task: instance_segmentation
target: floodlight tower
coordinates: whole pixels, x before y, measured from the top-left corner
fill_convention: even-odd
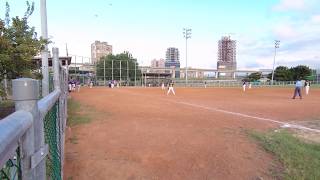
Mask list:
[[[48,45],[46,44],[41,52],[42,70],[42,77],[43,75],[42,82],[42,95],[43,97],[49,94],[49,79],[48,60],[49,53],[48,49]],[[46,0],[40,0],[40,5],[41,23],[41,35],[43,39],[48,40],[47,20],[47,13],[46,4]]]
[[[191,38],[191,29],[189,28],[183,28],[183,34],[186,41],[186,60],[185,75],[185,82],[187,87],[188,81],[188,73],[187,68],[188,70],[187,57],[187,40]]]
[[[275,47],[274,56],[273,67],[272,74],[271,85],[273,85],[274,75],[274,70],[276,55],[276,49],[279,48],[280,44],[280,40],[275,40]]]

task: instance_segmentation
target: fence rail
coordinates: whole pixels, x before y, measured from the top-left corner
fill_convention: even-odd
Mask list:
[[[67,69],[61,66],[58,59],[58,49],[53,47],[53,61],[54,65],[52,82],[50,82],[51,86],[51,93],[39,100],[40,95],[39,90],[39,81],[33,79],[25,78],[17,79],[12,81],[13,98],[15,105],[16,112],[8,116],[0,121],[0,180],[5,179],[34,179],[38,180],[47,179],[62,179],[63,175],[64,133],[67,115],[67,85],[68,81],[67,73]]]
[[[119,86],[135,86],[139,87],[143,86],[160,87],[162,83],[168,84],[168,82],[173,81],[175,85],[175,86],[180,87],[242,87],[243,82],[240,80],[227,80],[205,79],[194,79],[188,80],[187,84],[186,81],[182,79],[166,79],[144,80],[143,78],[141,82],[141,80],[133,81],[126,81],[124,80],[120,81],[116,81],[116,83],[122,84]],[[259,82],[255,82],[250,82],[253,88],[254,87],[287,87],[294,86],[295,82],[296,81],[274,81],[272,85],[271,82],[267,81],[263,81]],[[96,81],[96,85],[103,86],[108,86],[108,84],[112,80],[108,80],[105,85],[103,81]],[[316,87],[320,87],[320,81],[310,81],[311,86]],[[249,82],[246,83],[249,84]]]

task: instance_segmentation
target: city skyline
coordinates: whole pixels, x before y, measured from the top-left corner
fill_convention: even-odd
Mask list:
[[[199,2],[176,0],[178,1],[127,1],[123,0],[113,1],[106,1],[98,0],[93,3],[88,2],[66,1],[56,0],[58,1],[47,1],[48,21],[48,34],[53,42],[50,46],[59,46],[61,55],[65,55],[65,45],[68,44],[69,54],[90,57],[90,44],[96,40],[105,41],[113,45],[114,54],[128,51],[143,65],[149,65],[152,59],[165,58],[165,51],[167,47],[177,47],[180,51],[181,55],[180,59],[181,67],[185,67],[185,41],[182,33],[183,27],[192,28],[192,37],[188,42],[188,66],[203,68],[216,68],[218,57],[218,42],[221,36],[229,35],[237,41],[237,61],[238,69],[265,68],[272,69],[274,45],[274,40],[281,40],[276,59],[276,65],[294,66],[300,64],[304,64],[314,68],[320,68],[320,42],[317,36],[320,31],[320,3],[315,0],[271,0],[267,2],[259,2],[252,0],[244,0],[235,2],[231,0],[220,2],[203,1]],[[18,16],[22,17],[26,9],[25,0],[9,0],[11,17]],[[39,2],[35,0],[35,10],[29,20],[30,25],[35,27],[39,35],[41,34],[40,23]],[[5,8],[5,1],[0,1],[0,18],[4,20]]]

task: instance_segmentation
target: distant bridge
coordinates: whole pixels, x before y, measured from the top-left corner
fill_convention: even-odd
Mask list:
[[[188,77],[195,78],[202,78],[204,77],[204,73],[214,73],[216,78],[218,77],[218,74],[225,73],[231,73],[233,74],[233,78],[236,78],[237,74],[249,74],[259,72],[263,74],[268,74],[272,72],[272,69],[268,69],[250,70],[243,69],[232,71],[234,70],[223,70],[211,69],[193,68],[189,68],[187,69],[188,73]],[[184,78],[185,76],[185,68],[181,68],[179,69],[172,67],[174,68],[153,68],[149,66],[142,66],[138,67],[140,68],[143,74],[154,73],[164,73],[169,72],[173,75],[175,71],[180,71],[180,78]]]

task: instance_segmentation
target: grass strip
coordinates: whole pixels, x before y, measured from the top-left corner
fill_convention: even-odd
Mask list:
[[[283,164],[284,168],[280,179],[286,179],[290,180],[299,179],[320,179],[320,144],[305,142],[303,140],[299,139],[286,130],[278,130],[280,131],[275,131],[264,133],[253,131],[248,132],[249,136],[253,137],[266,151],[271,153],[277,157],[279,161]]]
[[[88,113],[86,113],[87,110],[91,110],[90,109],[84,110],[85,108],[78,102],[72,99],[68,99],[68,116],[67,125],[72,127],[73,126],[88,123],[91,121],[91,118]]]

